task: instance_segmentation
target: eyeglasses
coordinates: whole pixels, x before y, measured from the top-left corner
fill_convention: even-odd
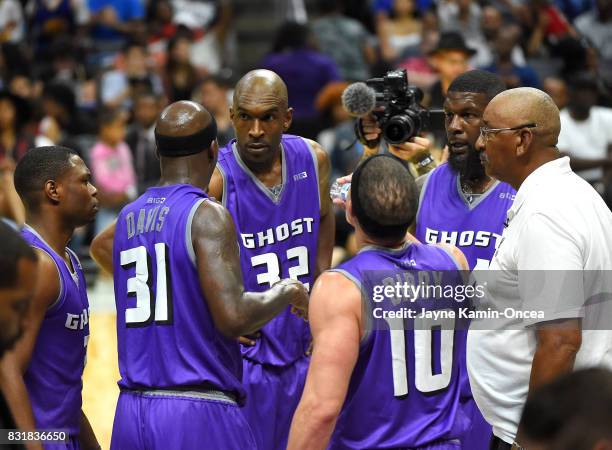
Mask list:
[[[537,123],[530,123],[528,124],[522,125],[514,127],[496,128],[480,127],[480,136],[482,140],[486,142],[488,134],[506,131],[516,131],[520,130],[524,128],[537,128]]]

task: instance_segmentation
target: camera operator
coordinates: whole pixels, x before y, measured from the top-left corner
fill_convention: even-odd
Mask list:
[[[507,212],[514,200],[515,190],[510,186],[487,176],[475,147],[482,125],[482,115],[489,101],[506,87],[498,76],[485,71],[474,70],[461,74],[450,84],[444,104],[445,128],[448,141],[448,161],[416,179],[420,191],[420,203],[416,219],[415,238],[424,243],[446,243],[455,245],[465,254],[471,270],[486,268],[494,253],[503,230]],[[484,450],[488,448],[488,438],[491,434],[491,428],[484,420],[471,395],[467,374],[463,371],[464,388],[462,394],[465,411],[472,421],[472,426],[462,441],[462,448],[474,450]],[[389,151],[398,157],[428,168],[423,162],[425,154],[431,145],[428,139],[416,137],[406,142],[389,146]],[[371,144],[381,140],[382,130],[375,116],[370,114],[358,122],[358,136]],[[378,152],[378,144],[365,149],[368,157]],[[502,132],[503,130],[489,130],[489,132]]]

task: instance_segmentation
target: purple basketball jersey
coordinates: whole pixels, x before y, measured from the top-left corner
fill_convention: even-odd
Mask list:
[[[457,246],[465,255],[471,269],[486,269],[500,241],[507,212],[512,205],[516,192],[510,185],[498,181],[485,193],[469,205],[461,192],[458,175],[445,162],[430,173],[422,189],[417,217],[416,238],[424,243],[448,243]]]
[[[378,328],[367,330],[362,340],[358,359],[352,374],[346,399],[331,440],[330,449],[347,449],[417,448],[440,442],[458,440],[469,424],[459,402],[461,354],[465,352],[465,340],[458,337],[452,326],[438,330],[407,323],[417,319],[406,319],[402,322],[405,332],[396,323],[393,330]],[[379,271],[398,273],[406,271],[406,261],[410,263],[410,271],[451,271],[450,275],[457,274],[457,262],[442,248],[417,244],[408,244],[400,249],[393,250],[367,246],[354,257],[333,270],[342,273],[364,291],[371,292],[365,287],[384,283]],[[423,307],[431,309],[435,302],[425,301]],[[372,305],[368,303],[362,310],[369,311]]]
[[[204,192],[190,185],[173,185],[149,188],[141,197],[124,207],[118,217],[114,241],[113,257],[120,379],[120,387],[130,389],[156,389],[202,387],[235,392],[241,399],[244,395],[240,382],[242,375],[242,363],[238,343],[221,335],[214,325],[206,300],[200,286],[191,237],[192,218],[200,204],[208,199]]]
[[[22,232],[23,237],[31,246],[47,253],[54,261],[60,276],[60,293],[56,302],[49,307],[42,322],[28,368],[24,375],[24,379],[33,410],[37,429],[67,429],[70,435],[78,435],[82,403],[82,377],[86,359],[86,353],[89,334],[89,305],[87,295],[85,278],[78,258],[71,250],[66,249],[71,261],[72,272],[64,259],[53,250],[33,228],[26,226]]]
[[[245,288],[250,291],[264,291],[280,279],[289,277],[301,281],[310,288],[314,280],[320,213],[317,157],[303,138],[284,134],[282,138],[282,188],[276,196],[252,174],[240,157],[234,140],[220,150],[218,166],[223,175],[224,183],[223,202],[230,212],[236,225]],[[303,356],[310,343],[310,332],[307,324],[287,309],[263,327],[254,347],[243,347],[243,356],[258,362],[280,366],[289,364]]]

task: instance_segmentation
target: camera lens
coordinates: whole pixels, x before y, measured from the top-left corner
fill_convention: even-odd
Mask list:
[[[383,134],[384,138],[388,143],[395,144],[399,144],[407,141],[416,134],[416,129],[414,121],[411,117],[404,115],[398,115],[389,119],[384,127]]]

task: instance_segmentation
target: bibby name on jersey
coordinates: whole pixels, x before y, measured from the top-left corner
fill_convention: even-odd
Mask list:
[[[253,249],[267,246],[275,243],[284,241],[291,237],[302,235],[306,229],[306,233],[313,233],[313,226],[314,218],[310,217],[303,218],[294,220],[289,223],[283,223],[273,228],[268,228],[267,230],[254,233],[242,233],[240,234],[243,246],[248,249]]]
[[[455,246],[464,247],[474,246],[479,247],[489,247],[493,238],[494,247],[496,250],[501,240],[501,235],[497,233],[481,230],[476,231],[472,230],[456,231],[436,230],[426,227],[425,234],[425,242],[429,244],[444,243],[450,244]]]

